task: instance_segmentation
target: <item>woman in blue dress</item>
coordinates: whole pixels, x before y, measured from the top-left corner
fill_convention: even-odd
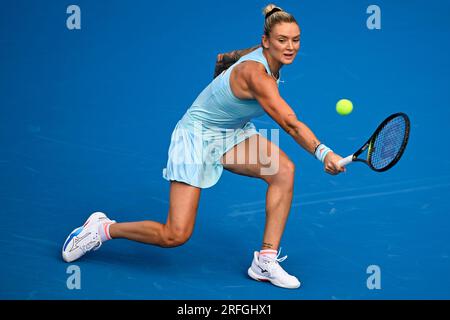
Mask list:
[[[268,281],[275,285],[286,288],[299,288],[300,280],[285,271],[280,264],[286,257],[279,258],[279,247],[292,202],[295,166],[285,153],[276,145],[258,133],[250,120],[266,113],[303,148],[324,163],[324,171],[334,175],[344,171],[337,163],[342,158],[318,140],[305,123],[298,120],[295,113],[280,95],[278,85],[282,66],[292,64],[300,47],[300,29],[294,17],[271,3],[264,9],[265,20],[261,46],[240,57],[237,61],[224,70],[219,70],[215,78],[200,94],[176,126],[173,132],[169,149],[167,166],[163,171],[163,177],[170,182],[170,204],[166,223],[148,221],[117,223],[100,212],[93,213],[84,224],[70,233],[63,246],[62,254],[65,261],[70,262],[75,261],[89,251],[96,250],[108,239],[122,238],[163,247],[180,246],[188,240],[193,232],[201,190],[213,186],[219,179],[224,169],[237,174],[261,179],[267,183],[266,204],[266,221],[261,249],[254,252],[248,274],[252,278],[259,281]]]

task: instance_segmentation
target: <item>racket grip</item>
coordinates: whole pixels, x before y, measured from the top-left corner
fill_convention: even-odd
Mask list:
[[[342,166],[346,166],[347,164],[351,163],[353,159],[353,155],[351,155],[347,157],[342,159],[338,162],[338,165],[342,167]]]

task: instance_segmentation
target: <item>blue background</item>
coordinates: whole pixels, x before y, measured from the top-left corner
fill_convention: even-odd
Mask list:
[[[294,63],[282,69],[281,94],[323,142],[345,157],[359,147],[385,117],[397,111],[407,112],[412,122],[410,143],[399,165],[381,175],[360,164],[349,165],[347,173],[336,177],[325,175],[320,163],[300,148],[286,133],[281,133],[279,145],[297,165],[293,206],[282,244],[289,257],[282,265],[302,280],[302,288],[292,291],[249,280],[246,274],[254,250],[259,248],[263,232],[265,187],[263,182],[225,172],[217,186],[203,191],[196,228],[190,242],[180,248],[164,249],[123,240],[108,241],[100,250],[74,263],[81,268],[81,290],[67,290],[67,265],[59,256],[65,236],[93,211],[101,210],[117,221],[166,220],[169,184],[160,176],[166,162],[171,133],[177,121],[212,78],[217,53],[252,46],[260,41],[263,19],[261,12],[267,1],[126,1],[122,0],[32,1],[17,0],[0,3],[0,212],[0,299],[450,299],[449,190],[450,185],[449,152],[447,147],[449,111],[450,1],[402,1],[276,1],[278,5],[295,15],[302,29],[301,52]],[[381,7],[382,30],[368,30],[366,8],[372,3]],[[67,8],[71,3],[81,6],[81,30],[66,29]],[[381,290],[369,290],[366,285],[368,265],[381,267]],[[335,112],[335,103],[342,98],[352,99],[355,107],[352,114],[343,118]],[[269,117],[254,120],[259,129],[279,128]]]

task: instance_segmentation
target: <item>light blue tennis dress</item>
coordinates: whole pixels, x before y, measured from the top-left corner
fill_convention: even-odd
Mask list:
[[[214,79],[200,94],[177,124],[172,134],[168,154],[167,166],[163,170],[163,176],[166,180],[183,182],[199,188],[208,188],[217,183],[223,171],[223,166],[220,160],[221,156],[238,144],[253,135],[259,134],[250,119],[261,116],[266,113],[255,99],[239,99],[233,93],[230,86],[230,75],[234,67],[239,63],[250,60],[260,62],[265,66],[267,73],[272,74],[261,47],[252,52],[242,57],[234,64]]]

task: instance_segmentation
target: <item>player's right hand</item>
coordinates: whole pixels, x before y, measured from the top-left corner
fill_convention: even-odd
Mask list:
[[[338,174],[346,171],[346,168],[344,167],[339,166],[338,162],[343,158],[333,152],[329,152],[326,156],[324,160],[324,171],[332,175],[336,175]]]

